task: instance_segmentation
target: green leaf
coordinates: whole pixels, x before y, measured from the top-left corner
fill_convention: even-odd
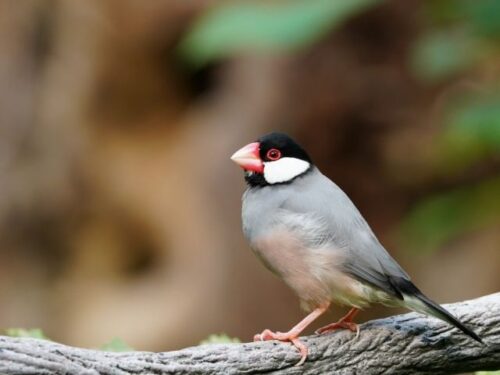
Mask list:
[[[497,0],[433,0],[424,2],[424,13],[427,19],[432,21],[436,24],[444,25],[453,24],[460,24],[467,27],[474,34],[483,38],[500,37],[500,22],[498,22],[500,15],[500,2]]]
[[[455,6],[468,23],[469,22],[476,32],[482,36],[487,37],[496,37],[500,36],[500,2],[497,0],[456,0]]]
[[[113,352],[125,352],[134,351],[134,349],[124,342],[122,339],[118,338],[113,338],[111,341],[101,346],[101,350]]]
[[[445,116],[445,130],[443,134],[439,139],[439,158],[453,169],[463,169],[482,159],[492,156],[500,154],[500,94],[496,93],[476,98],[467,98],[451,105]]]
[[[237,338],[232,338],[225,334],[212,334],[205,339],[200,342],[200,345],[210,344],[223,343],[240,343],[241,341]]]
[[[179,51],[190,63],[199,67],[213,60],[248,51],[256,52],[269,51],[291,51],[310,44],[353,15],[380,1],[381,0],[353,0],[343,1],[321,0],[283,0],[279,1],[236,1],[226,2],[210,9],[200,16],[180,44]]]
[[[415,44],[412,51],[410,64],[413,71],[417,77],[423,81],[434,83],[451,77],[467,69],[477,62],[487,54],[487,49],[480,41],[470,36],[464,31],[443,31],[438,30],[428,33],[420,37]]]
[[[469,137],[482,144],[495,150],[500,150],[500,95],[497,94],[476,100],[462,105],[454,111],[448,121],[450,129],[453,133],[458,134],[462,137]]]
[[[500,375],[500,370],[496,371],[480,371],[473,373],[476,375]]]
[[[458,189],[422,200],[410,212],[400,226],[399,234],[403,247],[420,251],[430,251],[434,250],[462,233],[474,230],[500,221],[500,178],[484,181],[475,186],[466,187]]]
[[[47,336],[45,335],[41,329],[33,329],[13,328],[9,328],[11,329],[6,329],[6,335],[11,337],[28,338],[35,338],[40,339],[49,340]]]

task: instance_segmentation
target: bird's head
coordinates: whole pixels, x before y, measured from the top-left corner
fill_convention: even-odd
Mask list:
[[[245,146],[234,153],[230,159],[237,163],[245,172],[245,179],[250,186],[263,186],[288,183],[309,171],[312,166],[312,161],[306,152],[291,138],[287,135],[282,133],[271,133],[260,138],[256,141]]]

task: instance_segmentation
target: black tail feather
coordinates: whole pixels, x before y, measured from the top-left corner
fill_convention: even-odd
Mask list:
[[[435,312],[438,317],[456,327],[469,336],[475,340],[483,344],[483,341],[475,332],[468,328],[450,313],[445,309],[438,304],[434,302],[421,293],[419,295],[415,295],[415,297],[422,301],[428,307]]]
[[[416,298],[420,301],[430,310],[429,313],[444,321],[445,321],[459,329],[467,335],[477,341],[484,344],[482,340],[475,332],[468,328],[444,308],[427,297],[408,279],[391,277],[390,281],[395,290],[403,296],[406,295]]]

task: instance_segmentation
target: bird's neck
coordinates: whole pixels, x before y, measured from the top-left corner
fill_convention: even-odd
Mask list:
[[[284,185],[289,184],[297,179],[307,175],[315,169],[314,165],[312,163],[306,170],[299,174],[285,181],[274,183],[269,183],[266,179],[264,174],[249,171],[245,171],[244,177],[247,184],[250,188],[260,188],[268,186]]]

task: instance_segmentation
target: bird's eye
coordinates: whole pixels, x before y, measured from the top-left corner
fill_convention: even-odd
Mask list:
[[[277,149],[273,148],[273,149],[268,150],[266,155],[267,159],[273,161],[277,160],[281,158],[281,152]]]

